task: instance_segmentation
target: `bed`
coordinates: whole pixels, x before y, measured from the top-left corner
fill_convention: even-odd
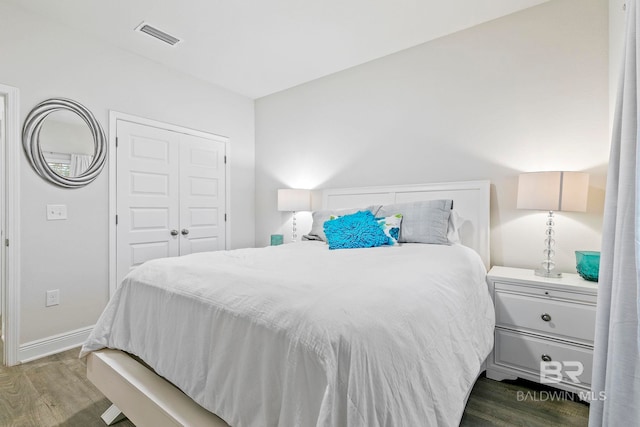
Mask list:
[[[134,270],[117,290],[81,351],[88,356],[88,376],[115,405],[103,418],[112,421],[121,409],[137,425],[283,426],[351,426],[458,425],[469,393],[493,345],[493,310],[485,281],[488,252],[489,182],[482,181],[426,185],[327,190],[322,193],[323,207],[333,209],[450,198],[463,221],[459,229],[461,243],[441,245],[406,243],[398,246],[329,251],[325,242],[305,242],[266,248],[195,254],[178,258],[150,261]]]

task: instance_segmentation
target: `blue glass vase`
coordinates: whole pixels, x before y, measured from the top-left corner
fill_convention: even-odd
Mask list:
[[[600,256],[600,252],[594,251],[575,251],[576,259],[576,268],[579,275],[584,279],[590,281],[598,281],[599,272]]]

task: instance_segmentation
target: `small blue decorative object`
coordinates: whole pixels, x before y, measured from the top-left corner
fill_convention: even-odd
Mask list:
[[[273,234],[275,235],[271,235],[271,245],[273,246],[282,245],[283,243],[283,235],[281,234]]]
[[[576,257],[576,268],[579,275],[586,280],[598,282],[599,272],[600,256],[600,252],[594,251],[575,251]]]

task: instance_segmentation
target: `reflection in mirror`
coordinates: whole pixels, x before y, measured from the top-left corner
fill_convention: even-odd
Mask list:
[[[95,151],[95,147],[90,129],[81,117],[72,111],[60,110],[49,114],[43,124],[39,134],[40,149],[48,165],[57,175],[65,177],[78,177],[88,169],[92,162]]]
[[[95,180],[104,166],[107,150],[104,133],[99,123],[90,111],[78,102],[63,98],[50,98],[35,106],[26,117],[22,131],[22,140],[25,153],[34,170],[44,179],[55,185],[67,188],[81,188]]]

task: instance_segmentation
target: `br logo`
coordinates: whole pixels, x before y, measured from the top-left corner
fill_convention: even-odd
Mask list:
[[[566,377],[570,379],[573,383],[579,384],[580,380],[577,378],[584,372],[584,367],[582,363],[578,361],[566,361],[562,362],[556,361],[540,361],[540,382],[544,384],[550,384],[559,383]]]

